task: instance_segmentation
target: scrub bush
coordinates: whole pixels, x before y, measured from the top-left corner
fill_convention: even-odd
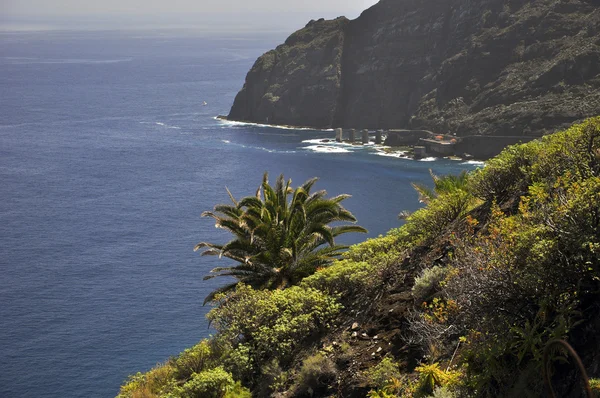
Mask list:
[[[385,357],[380,363],[368,370],[365,374],[368,385],[374,387],[378,389],[382,389],[386,387],[392,379],[401,379],[401,374],[398,363],[393,360],[389,357]]]
[[[233,293],[217,296],[219,306],[211,310],[207,316],[222,337],[228,341],[235,347],[242,343],[246,348],[252,364],[264,363],[273,357],[284,363],[289,359],[295,350],[301,346],[302,342],[329,329],[341,308],[334,298],[314,289],[294,286],[284,290],[255,290],[242,284]]]
[[[413,295],[417,303],[420,303],[424,301],[440,290],[441,286],[440,283],[442,283],[450,271],[448,267],[434,266],[434,267],[425,269],[416,279],[412,289]]]
[[[213,369],[200,372],[192,375],[190,380],[180,387],[176,387],[170,395],[174,398],[223,398],[229,391],[233,389],[235,384],[231,374],[226,372],[221,366]]]
[[[303,361],[302,366],[295,378],[295,382],[292,388],[297,395],[311,395],[318,391],[327,391],[329,386],[334,382],[337,374],[337,370],[334,363],[327,357],[321,353],[317,353],[308,357]]]

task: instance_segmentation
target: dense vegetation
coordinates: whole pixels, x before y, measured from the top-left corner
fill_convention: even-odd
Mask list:
[[[330,397],[450,397],[543,396],[542,355],[547,342],[558,337],[569,341],[580,355],[592,379],[590,384],[599,392],[600,363],[600,118],[594,118],[564,131],[527,144],[510,147],[476,172],[457,177],[436,177],[433,192],[418,187],[427,205],[413,214],[404,214],[407,223],[384,236],[350,247],[343,258],[284,289],[260,290],[241,283],[231,291],[217,294],[215,305],[208,316],[217,331],[215,335],[146,373],[134,375],[121,387],[119,397],[288,397],[295,396]],[[552,381],[559,397],[579,389],[579,375],[562,351],[556,350],[551,354]]]

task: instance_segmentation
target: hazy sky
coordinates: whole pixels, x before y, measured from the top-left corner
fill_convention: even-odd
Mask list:
[[[250,12],[254,13],[271,12],[279,13],[286,12],[320,12],[325,14],[336,13],[354,18],[363,10],[374,4],[378,0],[243,0],[0,0],[0,13],[7,14],[61,16],[77,14],[138,14],[154,15],[158,14],[203,13]]]

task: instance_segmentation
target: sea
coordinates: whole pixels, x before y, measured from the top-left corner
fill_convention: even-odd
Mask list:
[[[481,163],[429,158],[415,162],[371,145],[336,144],[333,131],[286,128],[221,121],[215,116],[227,114],[255,58],[284,41],[284,33],[211,33],[170,30],[93,31],[58,30],[50,31],[5,31],[0,33],[0,397],[114,397],[128,375],[147,370],[213,333],[204,317],[211,307],[201,305],[206,294],[227,281],[222,279],[202,280],[212,267],[228,265],[228,260],[201,256],[192,249],[199,241],[226,242],[229,235],[200,213],[228,200],[227,187],[237,198],[255,193],[265,171],[273,182],[281,172],[296,185],[316,176],[320,178],[315,188],[328,190],[328,195],[351,194],[344,204],[370,233],[342,236],[341,243],[353,244],[400,226],[397,213],[421,207],[411,182],[431,183],[430,171],[443,175],[481,167]]]

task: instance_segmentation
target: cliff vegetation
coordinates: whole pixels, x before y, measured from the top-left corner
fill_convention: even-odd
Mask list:
[[[216,294],[213,308],[207,316],[217,333],[145,373],[134,374],[122,386],[118,397],[468,397],[539,397],[547,393],[542,375],[544,368],[543,349],[556,338],[568,341],[581,357],[596,394],[600,388],[600,166],[600,116],[530,143],[509,147],[479,170],[459,176],[434,176],[433,188],[415,185],[427,206],[411,214],[402,213],[406,224],[384,235],[351,247],[342,258],[287,287],[263,290],[239,283],[235,289]],[[551,382],[558,397],[577,397],[582,392],[577,368],[562,349],[551,350],[549,364]]]

